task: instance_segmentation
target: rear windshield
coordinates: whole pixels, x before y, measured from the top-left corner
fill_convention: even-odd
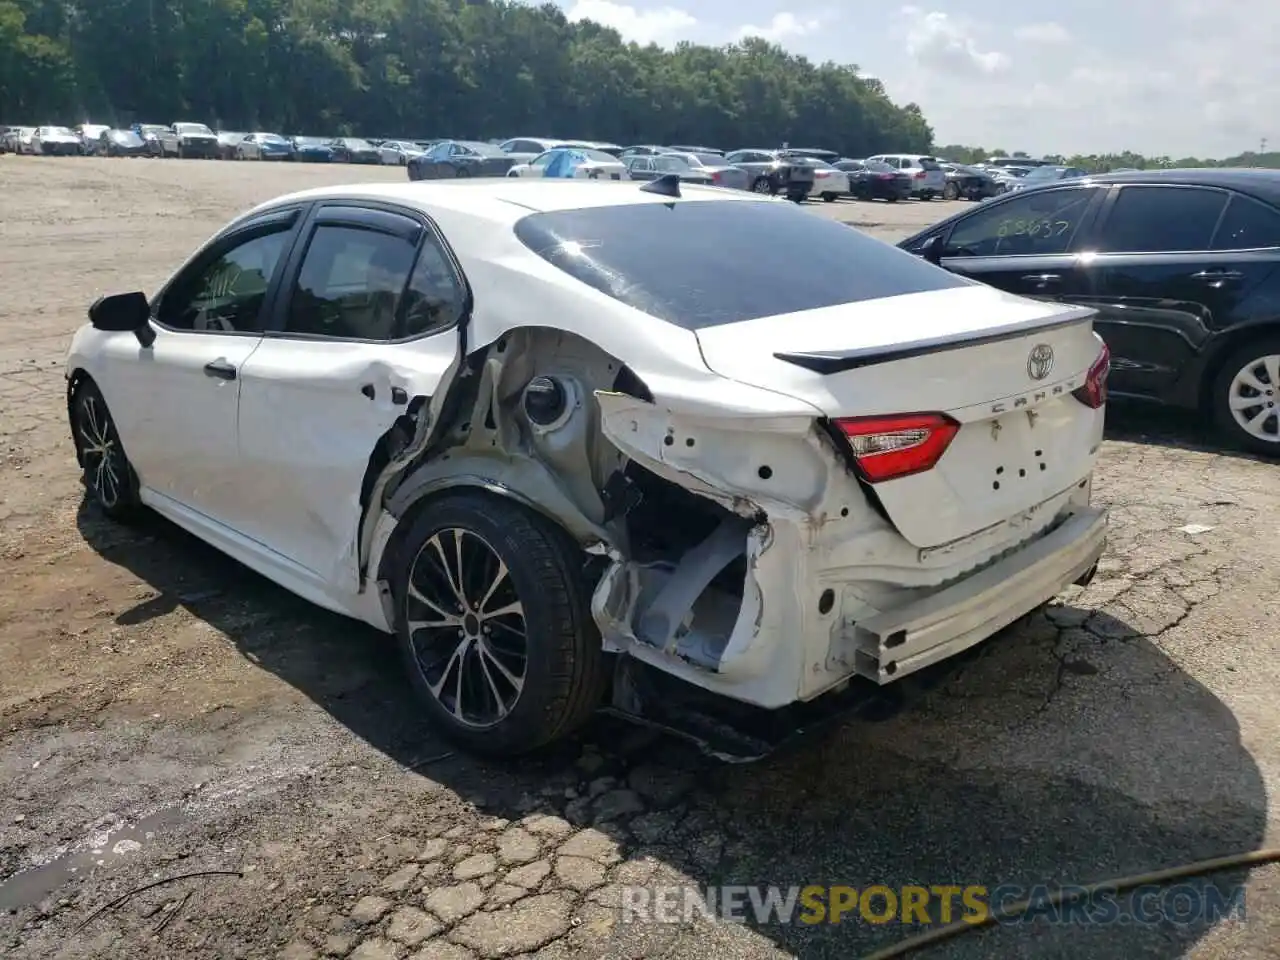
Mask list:
[[[536,254],[580,281],[629,306],[666,321],[692,329],[900,295],[967,286],[973,283],[836,221],[804,211],[793,204],[746,201],[685,201],[668,204],[644,203],[532,214],[520,220],[514,229],[519,239]]]
[[[931,171],[941,169],[936,159],[925,157],[919,160],[919,165],[922,169]]]

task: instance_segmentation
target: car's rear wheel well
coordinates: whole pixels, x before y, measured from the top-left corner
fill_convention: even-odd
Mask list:
[[[1197,392],[1197,408],[1207,414],[1211,414],[1213,409],[1213,396],[1214,386],[1225,365],[1237,351],[1253,342],[1276,338],[1280,333],[1280,320],[1273,323],[1254,325],[1226,335],[1202,370]]]
[[[404,560],[401,554],[405,537],[423,513],[437,500],[462,491],[471,491],[480,497],[516,504],[540,519],[541,523],[556,530],[569,542],[576,543],[571,535],[558,520],[528,498],[509,488],[496,484],[485,484],[481,478],[466,477],[430,489],[412,501],[396,519],[395,527],[383,551],[378,565],[377,578],[385,582],[392,577],[396,564]],[[584,565],[589,556],[583,551]]]

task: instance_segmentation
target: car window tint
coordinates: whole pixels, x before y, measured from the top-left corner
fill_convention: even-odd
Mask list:
[[[235,242],[229,247],[214,253],[211,259],[202,259],[176,280],[162,296],[157,315],[158,322],[169,328],[199,332],[252,332],[260,329],[260,315],[272,277],[278,266],[290,233],[289,226],[281,226]]]
[[[404,238],[371,230],[348,226],[320,225],[314,232],[293,289],[287,328],[288,332],[348,339],[388,340],[395,338],[397,313],[414,260],[415,246]]]
[[[399,336],[418,336],[443,330],[457,323],[465,307],[465,291],[443,249],[432,239],[428,239],[424,245],[409,281],[402,309],[404,317]]]
[[[649,315],[691,329],[899,295],[967,286],[974,284],[834,220],[815,216],[789,203],[688,201],[675,204],[641,203],[532,214],[517,222],[515,233],[534,253],[588,286]],[[760,237],[769,237],[769,256],[760,256]]]
[[[1064,190],[1048,189],[1032,190],[1006,201],[983,208],[956,223],[947,240],[943,255],[949,257],[980,256],[1053,255],[1068,252],[1082,217],[1096,192],[1096,187]]]
[[[1219,225],[1211,248],[1217,250],[1236,250],[1280,247],[1280,214],[1263,204],[1242,196],[1236,195],[1231,199],[1225,215]]]
[[[1167,252],[1207,250],[1227,199],[1225,192],[1191,187],[1127,186],[1122,188],[1099,235],[1098,252]]]

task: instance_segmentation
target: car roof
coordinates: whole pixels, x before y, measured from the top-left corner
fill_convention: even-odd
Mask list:
[[[501,177],[438,181],[379,182],[320,187],[283,196],[260,205],[246,216],[289,203],[332,200],[367,200],[398,204],[430,214],[433,209],[448,209],[491,221],[496,224],[511,225],[528,214],[611,206],[673,202],[671,198],[640,189],[644,185],[635,181],[577,181],[566,179],[520,178]],[[714,187],[682,185],[681,190],[685,200],[725,202],[784,202],[771,197]]]
[[[1280,170],[1257,168],[1179,168],[1102,174],[1089,176],[1088,180],[1102,184],[1147,183],[1162,183],[1182,185],[1213,186],[1248,193],[1280,206]]]

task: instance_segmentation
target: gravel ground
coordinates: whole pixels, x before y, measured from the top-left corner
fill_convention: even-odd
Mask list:
[[[61,362],[69,336],[97,294],[153,286],[233,213],[292,188],[362,177],[401,180],[402,170],[286,165],[2,157],[0,174],[0,556],[0,780],[0,953],[12,958],[346,957],[362,960],[468,960],[476,958],[850,958],[914,932],[900,924],[624,923],[617,907],[623,884],[982,884],[1087,883],[1279,842],[1278,821],[1267,800],[1280,788],[1278,468],[1217,449],[1192,418],[1114,408],[1094,495],[1112,508],[1112,543],[1096,582],[1005,632],[916,708],[882,723],[847,724],[757,765],[722,767],[669,740],[603,720],[551,755],[505,767],[448,755],[418,718],[388,639],[302,603],[159,520],[127,532],[82,506],[66,424]],[[940,957],[1278,957],[1280,867],[1222,876],[1219,885],[1247,884],[1246,918],[1222,923],[1075,925],[1037,923],[970,934],[933,953]],[[839,203],[811,208],[894,240],[943,215],[953,205]],[[229,871],[167,882],[92,915],[140,885],[202,871]]]

